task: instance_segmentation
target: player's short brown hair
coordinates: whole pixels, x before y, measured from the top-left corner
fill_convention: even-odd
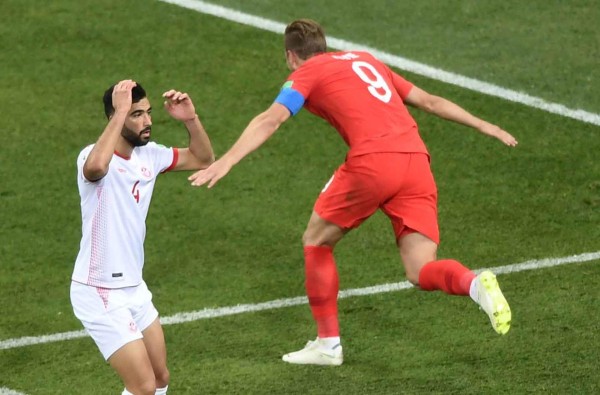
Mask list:
[[[315,21],[308,19],[300,19],[292,22],[285,28],[285,49],[296,53],[300,58],[305,60],[317,54],[326,52],[327,49],[326,40],[323,28]]]

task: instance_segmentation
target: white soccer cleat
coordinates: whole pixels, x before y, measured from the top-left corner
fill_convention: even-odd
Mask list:
[[[343,362],[343,353],[341,343],[330,349],[325,349],[320,347],[318,339],[313,341],[308,341],[305,347],[298,351],[286,354],[282,358],[283,361],[294,364],[302,364],[323,365],[340,366]]]
[[[496,277],[491,271],[484,271],[475,278],[475,282],[477,302],[481,309],[485,311],[489,318],[494,330],[498,333],[504,335],[509,331],[511,323],[511,311],[508,303],[500,290]]]

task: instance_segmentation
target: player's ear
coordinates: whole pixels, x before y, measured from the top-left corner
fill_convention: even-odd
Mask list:
[[[299,62],[300,58],[299,57],[294,51],[290,50],[286,50],[286,57],[287,63],[290,69],[294,70],[299,66]]]

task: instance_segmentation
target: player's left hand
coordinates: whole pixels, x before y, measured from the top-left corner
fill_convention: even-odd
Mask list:
[[[187,93],[183,93],[172,89],[162,95],[166,99],[164,103],[165,108],[172,117],[181,121],[186,121],[194,119],[196,115],[196,111],[191,99]]]
[[[509,146],[514,147],[519,143],[512,135],[501,128],[495,125],[486,122],[479,128],[482,133],[496,138],[506,145]]]
[[[208,183],[207,187],[211,188],[222,178],[229,172],[232,166],[225,158],[221,158],[213,163],[205,169],[198,171],[189,177],[188,176],[188,180],[191,181],[191,185],[198,187]]]

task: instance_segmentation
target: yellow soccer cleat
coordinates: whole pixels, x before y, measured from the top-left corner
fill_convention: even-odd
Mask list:
[[[474,281],[477,293],[477,302],[482,310],[486,312],[495,331],[500,334],[504,335],[509,331],[511,323],[511,311],[508,303],[502,293],[499,286],[495,275],[490,271],[484,271],[478,275]]]

